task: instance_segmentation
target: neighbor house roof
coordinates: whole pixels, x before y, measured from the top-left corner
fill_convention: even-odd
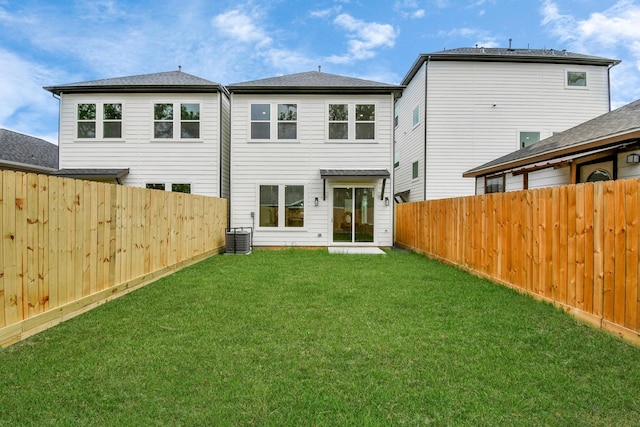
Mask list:
[[[232,84],[227,86],[230,92],[235,93],[309,93],[313,94],[334,93],[348,93],[352,94],[363,93],[401,93],[402,86],[343,76],[317,71],[310,71],[301,73],[262,79]]]
[[[543,49],[488,48],[480,47],[475,47],[471,48],[459,48],[446,50],[430,53],[420,54],[403,80],[401,84],[406,85],[411,81],[424,62],[439,61],[464,61],[487,62],[516,62],[539,63],[553,63],[577,65],[589,65],[612,66],[619,64],[618,60],[570,52],[565,50]]]
[[[491,174],[560,157],[604,148],[640,140],[640,99],[631,103],[538,142],[467,171],[462,176],[467,177],[472,177]]]
[[[0,129],[0,167],[5,167],[11,169],[45,172],[50,172],[58,169],[58,146],[39,138],[34,137],[5,129]]]
[[[135,93],[144,92],[162,92],[166,93],[187,92],[226,92],[224,86],[218,83],[211,81],[180,71],[170,71],[157,73],[105,79],[43,87],[45,89],[57,95],[65,93],[131,92]]]

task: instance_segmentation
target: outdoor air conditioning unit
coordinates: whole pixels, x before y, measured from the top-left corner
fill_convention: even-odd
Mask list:
[[[226,253],[235,254],[249,254],[251,251],[251,232],[243,228],[231,228],[226,231]]]

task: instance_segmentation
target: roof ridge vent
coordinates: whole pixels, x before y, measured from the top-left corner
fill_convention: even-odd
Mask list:
[[[513,51],[516,50],[512,48],[512,38],[509,38],[509,45],[508,49],[509,51]]]

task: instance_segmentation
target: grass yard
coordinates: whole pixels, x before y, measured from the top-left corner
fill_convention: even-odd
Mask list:
[[[476,425],[490,426],[640,426],[640,349],[582,324],[549,305],[409,252],[392,251],[385,256],[359,255],[330,255],[325,251],[283,250],[231,256],[216,256],[8,348],[0,351],[0,425],[64,426],[243,425],[297,426]]]

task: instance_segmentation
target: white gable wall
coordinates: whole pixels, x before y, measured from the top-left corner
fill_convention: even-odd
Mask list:
[[[475,179],[462,177],[463,172],[520,148],[519,132],[540,132],[540,139],[545,138],[609,111],[608,75],[606,66],[570,66],[563,64],[433,61],[427,64],[426,123],[426,200],[476,194]],[[424,92],[424,75],[417,73],[398,102],[416,103],[410,100]],[[565,83],[567,70],[587,71],[588,88],[566,88]],[[396,132],[397,145],[415,145],[414,150],[425,141],[413,135],[406,137],[403,128]],[[411,110],[407,107],[400,118],[401,123],[411,121]],[[401,172],[395,192],[404,191],[407,186],[401,178]]]
[[[332,244],[332,185],[354,184],[364,186],[372,185],[376,188],[375,209],[375,245],[392,246],[393,205],[385,206],[384,200],[380,200],[383,180],[344,180],[326,179],[326,200],[323,200],[323,181],[320,176],[320,169],[385,169],[391,172],[393,164],[392,155],[392,95],[341,96],[321,95],[254,95],[232,94],[231,183],[231,227],[256,227],[254,234],[254,244],[258,246],[326,246]],[[304,227],[258,228],[259,200],[259,185],[305,185]],[[329,142],[326,136],[327,128],[327,112],[329,103],[376,103],[376,142]],[[250,107],[252,103],[297,103],[298,139],[292,142],[249,142],[250,119]],[[386,179],[385,196],[392,200],[392,179]],[[319,207],[313,206],[316,196],[319,200]],[[256,218],[250,217],[253,211]]]
[[[221,156],[219,151],[221,130],[220,105],[228,109],[228,101],[220,102],[220,94],[216,93],[207,94],[63,94],[61,98],[60,139],[60,169],[80,168],[117,169],[129,168],[129,174],[122,179],[123,184],[142,188],[148,183],[163,183],[168,185],[168,191],[171,183],[190,183],[192,193],[213,196],[221,196],[219,161]],[[153,140],[153,107],[155,103],[197,103],[201,104],[200,138],[195,140],[180,139],[170,140]],[[104,139],[77,139],[76,134],[76,111],[78,103],[123,103],[122,138],[114,140]]]

